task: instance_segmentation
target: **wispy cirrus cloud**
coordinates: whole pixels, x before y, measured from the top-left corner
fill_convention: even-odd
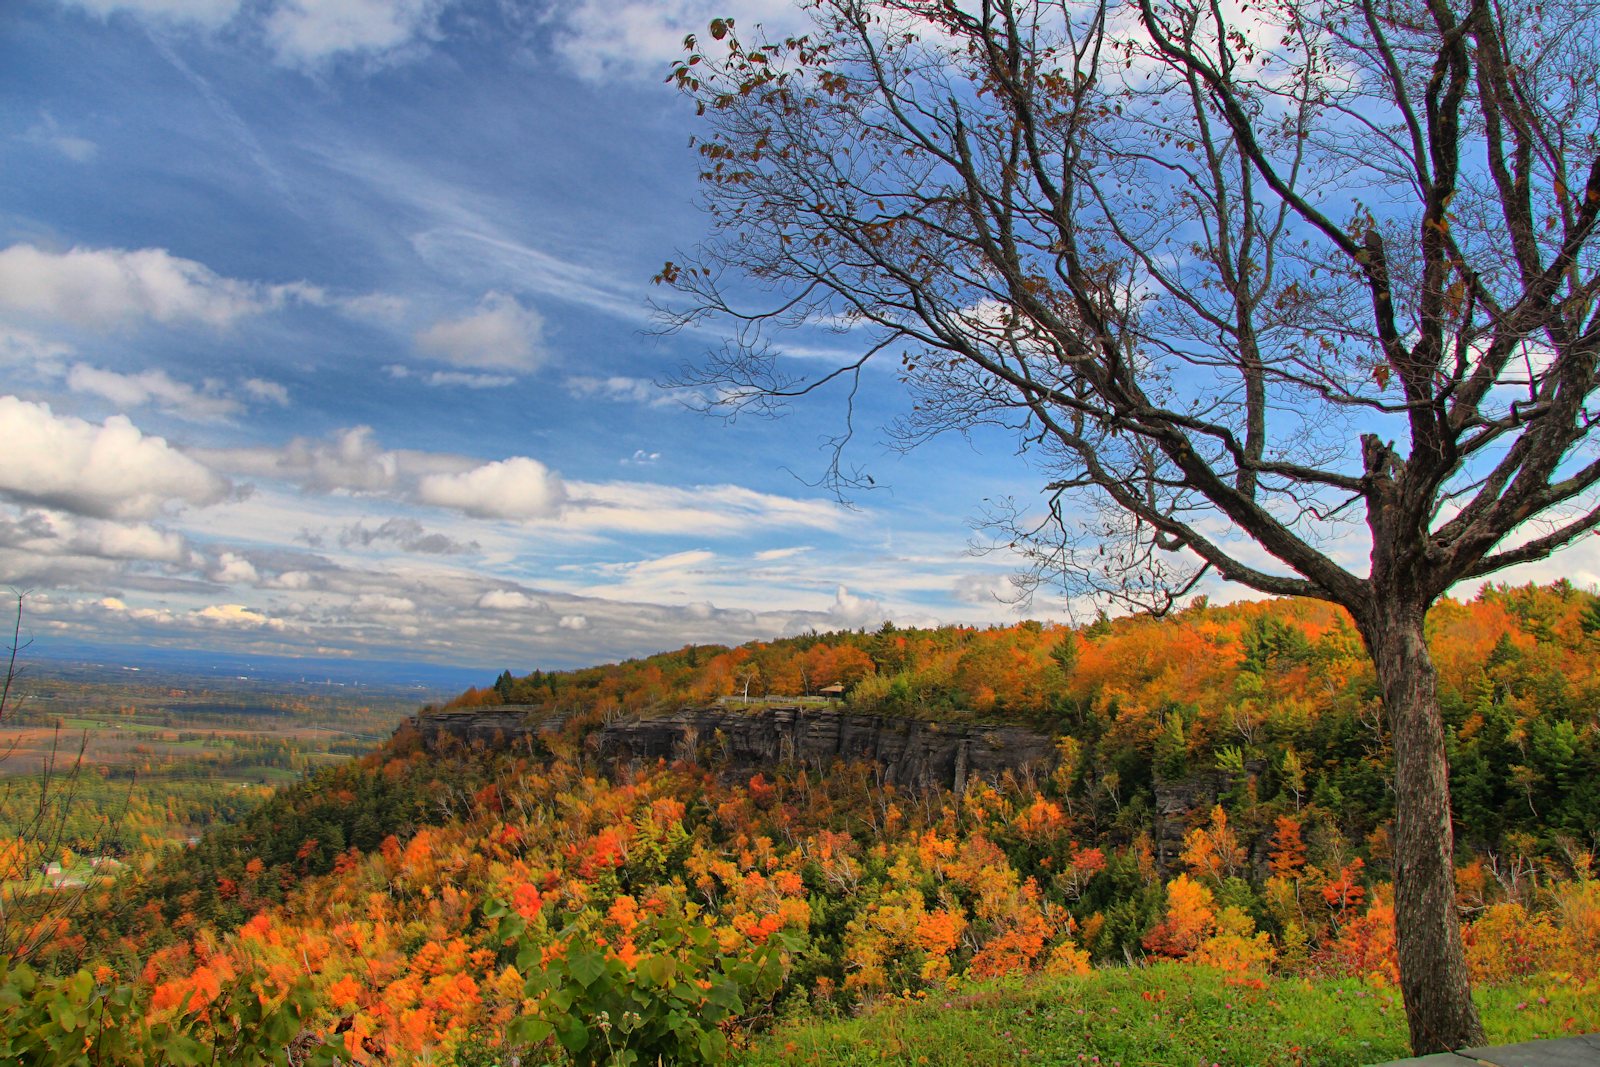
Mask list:
[[[514,383],[516,378],[510,375],[452,371],[416,371],[402,364],[389,364],[382,369],[395,380],[416,380],[427,386],[436,388],[449,387],[460,387],[472,389],[486,389],[503,388]]]
[[[634,404],[654,408],[688,407],[700,398],[699,392],[691,389],[660,386],[648,379],[617,375],[603,377],[576,375],[566,377],[564,384],[569,394],[578,399],[602,399],[610,402]]]
[[[72,346],[60,341],[45,337],[31,331],[16,328],[0,323],[0,365],[10,364],[41,377],[59,377],[66,372],[65,360],[73,355],[75,351]]]
[[[516,290],[536,293],[601,312],[642,326],[654,324],[643,287],[622,283],[605,272],[569,257],[560,256],[507,235],[495,223],[460,204],[451,207],[450,213],[463,216],[460,223],[433,226],[413,234],[411,242],[418,255],[432,266],[468,281],[498,278],[515,285]],[[386,178],[386,187],[430,214],[440,210],[433,194],[447,185],[414,173],[410,178],[419,188],[409,188]]]
[[[445,169],[371,147],[340,142],[315,153],[317,161],[338,179],[341,190],[360,190],[362,202],[381,206],[386,223],[407,240],[410,250],[435,278],[447,279],[457,287],[507,294],[524,303],[533,297],[541,302],[541,315],[563,315],[574,309],[593,311],[636,326],[649,327],[657,322],[649,305],[648,271],[631,260],[621,268],[608,262],[595,243],[579,244],[563,239],[563,229],[576,227],[569,211],[529,217],[526,204],[499,196],[479,185],[464,183]],[[573,248],[585,248],[588,254],[576,254]]]
[[[570,501],[562,520],[568,528],[646,534],[696,534],[723,537],[775,529],[806,529],[838,531],[862,519],[831,499],[786,497],[728,484],[678,486],[632,481],[607,482],[568,482]]]
[[[40,121],[28,129],[22,136],[27,142],[47,146],[62,156],[76,163],[85,164],[92,162],[98,154],[98,145],[92,140],[73,134],[61,126],[51,113],[47,111],[42,113]]]
[[[260,378],[249,378],[241,383],[244,392],[255,400],[271,403],[280,406],[287,406],[290,402],[289,389],[280,383]]]
[[[792,546],[758,551],[754,555],[754,559],[761,562],[768,562],[791,558],[812,551],[811,546]]]
[[[219,28],[232,20],[241,9],[241,0],[63,0],[64,6],[75,8],[103,17],[126,15],[169,24],[187,24],[210,29]]]

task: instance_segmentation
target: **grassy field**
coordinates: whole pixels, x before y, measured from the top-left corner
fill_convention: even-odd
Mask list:
[[[1372,1064],[1407,1056],[1406,1024],[1397,989],[1372,987],[1355,980],[1244,979],[1199,967],[1171,965],[1105,970],[1084,978],[1035,979],[967,985],[919,1000],[883,1002],[858,1017],[834,1020],[795,1020],[778,1026],[738,1060],[748,1066],[911,1064],[935,1067],[1026,1064],[1172,1067],[1342,1065]],[[1478,990],[1490,1041],[1508,1043],[1600,1031],[1600,986],[1554,979]]]

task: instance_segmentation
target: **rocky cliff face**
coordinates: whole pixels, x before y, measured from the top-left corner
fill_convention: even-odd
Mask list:
[[[559,730],[566,719],[565,715],[548,713],[538,706],[509,705],[465,710],[425,712],[407,719],[399,729],[415,729],[428,744],[437,744],[443,739],[448,738],[470,747],[480,745],[491,748],[509,748],[519,739],[536,737],[540,732]]]
[[[786,765],[821,771],[836,762],[866,761],[882,768],[884,783],[912,789],[939,787],[963,790],[974,777],[996,782],[1006,771],[1020,777],[1049,775],[1059,760],[1050,737],[1019,728],[916,720],[856,714],[832,708],[774,706],[750,712],[725,708],[692,709],[664,716],[611,721],[598,731],[598,754],[603,762],[624,766],[684,759],[720,768],[724,774],[744,776]],[[431,742],[444,735],[465,743],[504,746],[559,726],[561,719],[540,714],[536,708],[507,707],[431,713],[410,721]]]

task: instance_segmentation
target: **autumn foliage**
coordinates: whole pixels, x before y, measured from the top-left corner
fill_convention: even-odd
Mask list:
[[[1102,620],[1078,632],[1044,626],[839,634],[729,649],[691,649],[611,667],[511,679],[495,696],[572,712],[561,731],[515,751],[440,751],[402,735],[376,756],[290,789],[247,824],[126,882],[78,922],[81,946],[15,1000],[48,1013],[48,983],[72,981],[85,1003],[120,996],[128,1007],[123,1032],[218,1041],[246,991],[283,1037],[357,1063],[468,1062],[534,1048],[578,1062],[715,1061],[785,1004],[831,1010],[882,997],[917,997],[973,977],[1088,971],[1092,963],[1172,959],[1249,978],[1271,972],[1395,978],[1386,732],[1363,649],[1343,616],[1321,604],[1283,601],[1190,609],[1170,620]],[[1592,869],[1600,771],[1595,597],[1559,587],[1488,590],[1473,602],[1442,604],[1430,620],[1451,740],[1462,857],[1459,904],[1473,972],[1490,982],[1543,972],[1600,982],[1600,887]],[[864,764],[729,776],[712,763],[602,767],[585,740],[606,714],[728,696],[737,678],[760,679],[751,692],[797,695],[842,680],[856,709],[1015,720],[1057,735],[1060,763],[1053,774],[970,782],[964,794],[896,790]],[[0,994],[21,980],[0,973]]]

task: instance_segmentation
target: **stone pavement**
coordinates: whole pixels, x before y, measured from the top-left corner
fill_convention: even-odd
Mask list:
[[[1500,1046],[1468,1049],[1391,1062],[1379,1067],[1412,1067],[1417,1064],[1432,1067],[1471,1067],[1476,1064],[1491,1067],[1600,1067],[1600,1033],[1576,1037]]]

